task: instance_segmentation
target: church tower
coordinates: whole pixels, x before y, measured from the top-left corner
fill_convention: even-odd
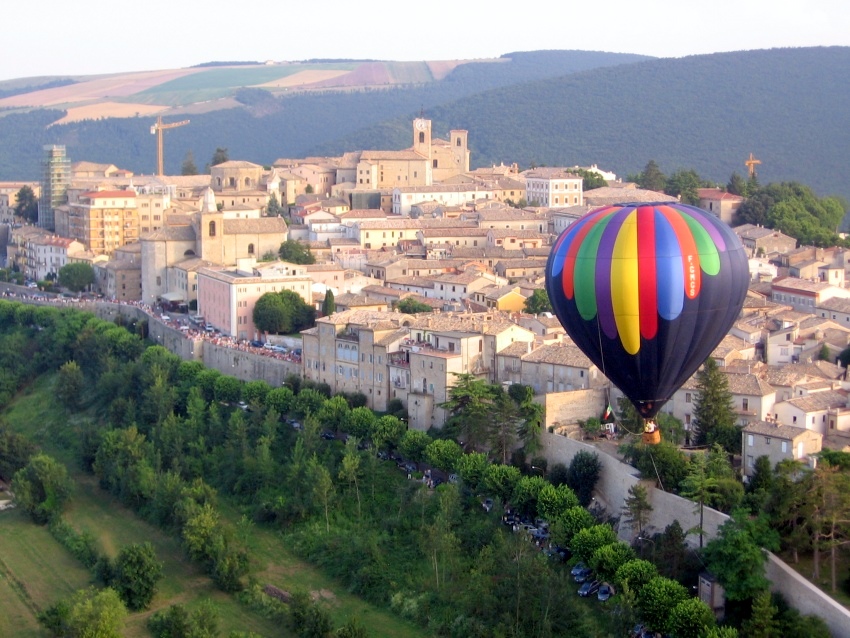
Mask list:
[[[201,203],[201,209],[197,218],[196,237],[200,246],[196,252],[202,259],[220,264],[225,264],[224,245],[222,238],[224,230],[224,216],[218,209],[212,188],[207,188]]]
[[[413,121],[413,132],[414,136],[413,143],[413,150],[418,152],[429,159],[431,155],[431,121],[423,118],[418,118]]]

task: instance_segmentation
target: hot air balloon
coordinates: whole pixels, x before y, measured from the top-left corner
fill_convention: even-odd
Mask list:
[[[643,440],[648,443],[659,443],[660,435],[653,419],[667,400],[695,372],[724,337],[740,313],[748,285],[748,258],[736,234],[715,216],[696,207],[675,202],[617,204],[593,210],[568,227],[555,242],[546,267],[546,288],[553,310],[570,337],[611,382],[629,398],[645,421]]]

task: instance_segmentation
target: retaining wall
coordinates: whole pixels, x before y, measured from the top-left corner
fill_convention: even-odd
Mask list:
[[[699,512],[694,502],[656,488],[654,481],[642,481],[637,470],[595,446],[548,432],[542,433],[543,453],[550,465],[558,462],[567,465],[579,451],[596,452],[603,467],[596,487],[595,498],[605,509],[608,515],[619,518],[630,487],[640,482],[646,486],[653,509],[646,529],[652,533],[663,530],[677,519],[685,532],[699,526]],[[823,619],[834,636],[850,638],[850,610],[838,603],[769,551],[765,574],[771,582],[773,590],[778,592],[801,613],[815,615]],[[716,536],[719,528],[730,517],[706,506],[703,510],[704,543]],[[621,521],[617,528],[618,537],[627,542],[632,542],[638,532]],[[698,536],[694,534],[687,537],[686,542],[692,547],[698,546]]]

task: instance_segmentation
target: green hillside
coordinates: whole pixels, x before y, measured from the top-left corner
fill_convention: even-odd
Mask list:
[[[764,162],[758,170],[761,182],[795,180],[808,184],[821,194],[837,193],[850,198],[850,170],[844,158],[850,139],[850,111],[843,107],[850,99],[850,48],[835,47],[741,52],[656,60],[585,72],[559,78],[489,91],[433,109],[429,114],[437,131],[453,128],[468,128],[474,165],[486,165],[511,160],[527,167],[531,164],[566,165],[595,163],[622,176],[640,171],[649,159],[655,159],[666,173],[681,168],[693,168],[704,177],[725,182],[733,171],[745,173],[744,160],[751,151]],[[316,150],[330,152],[345,148],[357,148],[376,138],[403,144],[401,120],[367,130]]]
[[[360,148],[404,148],[410,144],[410,120],[421,112],[434,121],[435,134],[444,134],[451,128],[468,128],[473,166],[516,161],[522,166],[595,163],[622,176],[637,172],[652,158],[668,173],[690,167],[708,179],[725,182],[733,171],[744,173],[743,160],[752,152],[763,162],[758,173],[762,183],[793,179],[810,185],[820,194],[840,194],[850,199],[850,171],[842,158],[850,140],[850,111],[843,107],[850,99],[850,47],[755,50],[665,60],[597,52],[547,51],[506,54],[502,63],[460,65],[440,81],[417,85],[413,80],[426,77],[423,65],[409,64],[410,85],[382,90],[334,91],[291,95],[264,102],[262,110],[245,107],[191,115],[191,125],[169,131],[166,137],[166,170],[176,174],[187,151],[192,150],[199,166],[203,166],[217,147],[228,147],[230,157],[268,164],[277,158],[339,153]],[[0,179],[37,178],[41,144],[66,143],[71,158],[113,163],[140,173],[152,173],[155,160],[155,139],[148,133],[152,118],[106,119],[45,128],[57,115],[39,111],[0,117]],[[183,91],[223,91],[224,79],[195,86],[191,77],[175,81]],[[402,63],[387,63],[390,69],[402,69]]]
[[[410,116],[485,90],[535,79],[551,78],[591,69],[649,59],[644,56],[582,51],[542,51],[507,54],[500,63],[477,63],[461,65],[440,82],[386,90],[324,91],[319,93],[291,95],[277,99],[277,110],[265,108],[257,117],[250,109],[240,108],[191,115],[191,125],[168,132],[166,139],[166,172],[178,172],[186,151],[191,149],[201,167],[218,146],[229,148],[230,156],[267,164],[282,156],[296,157],[305,155],[318,145],[329,143],[379,123],[397,118],[406,122],[404,128],[408,131]],[[0,180],[37,178],[42,144],[65,143],[72,159],[112,163],[139,173],[153,173],[156,159],[155,139],[148,133],[153,118],[108,119],[47,127],[62,115],[54,111],[37,110],[27,113],[6,114],[0,121]],[[191,91],[206,91],[217,96],[232,93],[257,81],[249,76],[253,68],[241,69],[211,68],[203,74],[228,71],[227,82],[235,84],[228,90],[209,80],[201,88],[187,79],[176,88]],[[410,82],[424,77],[425,71],[422,64],[389,62],[384,64],[389,72]],[[185,94],[177,90],[167,97],[161,84],[156,98],[173,104],[186,102]],[[354,65],[354,61],[324,61],[321,68],[330,69]],[[401,144],[409,144],[408,135]],[[318,66],[321,61],[310,61]]]

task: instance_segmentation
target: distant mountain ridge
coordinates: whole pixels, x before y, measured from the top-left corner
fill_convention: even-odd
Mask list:
[[[744,160],[752,151],[763,163],[758,169],[761,182],[799,180],[822,194],[839,194],[850,199],[850,170],[844,156],[850,143],[850,47],[753,50],[664,60],[595,52],[547,51],[506,54],[499,63],[456,65],[442,80],[378,90],[314,92],[263,100],[261,110],[232,101],[233,108],[189,115],[192,124],[166,133],[167,172],[177,172],[188,149],[201,168],[217,147],[227,147],[231,157],[269,165],[277,158],[336,153],[363,148],[404,148],[410,145],[410,120],[424,110],[438,136],[453,128],[468,129],[473,166],[517,161],[521,166],[595,164],[624,176],[639,171],[653,158],[667,174],[681,168],[694,168],[702,177],[725,183],[732,172],[745,173]],[[66,143],[71,158],[112,163],[144,174],[153,171],[155,152],[149,129],[151,117],[87,121],[45,128],[59,114],[39,110],[0,116],[0,179],[36,179],[42,143]]]

